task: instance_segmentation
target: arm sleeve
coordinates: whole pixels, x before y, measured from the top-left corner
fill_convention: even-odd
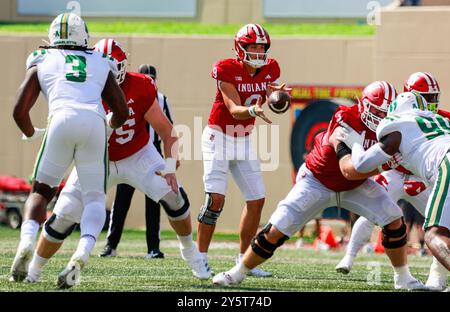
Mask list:
[[[352,162],[354,167],[358,172],[363,173],[368,173],[376,169],[381,165],[390,160],[392,156],[383,151],[379,143],[375,144],[366,151],[364,149],[359,143],[354,143],[352,149]]]

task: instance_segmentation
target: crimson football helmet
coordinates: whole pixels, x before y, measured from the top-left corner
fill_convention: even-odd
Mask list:
[[[116,79],[119,85],[125,80],[126,69],[128,65],[127,54],[119,42],[113,39],[103,39],[94,44],[94,49],[110,57],[114,58],[117,62],[118,69],[118,73]]]
[[[386,115],[388,111],[390,104],[395,100],[397,93],[394,86],[388,82],[384,81],[376,81],[366,86],[363,91],[361,100],[359,103],[359,107],[360,117],[363,123],[370,129],[375,132],[377,127],[379,123]]]
[[[234,43],[235,41],[235,52],[239,60],[246,63],[254,68],[258,68],[263,66],[267,64],[268,56],[268,51],[271,45],[270,38],[268,33],[263,27],[258,24],[247,24],[240,29],[235,36]],[[265,44],[265,53],[254,53],[246,51],[246,44]]]
[[[440,92],[440,88],[438,83],[436,79],[430,74],[425,72],[417,72],[410,75],[408,79],[404,84],[404,92],[416,91],[422,95],[428,103],[427,107],[429,111],[437,112],[439,103]]]

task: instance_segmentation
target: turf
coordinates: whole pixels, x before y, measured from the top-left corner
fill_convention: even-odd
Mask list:
[[[92,33],[130,34],[135,35],[156,34],[171,35],[222,35],[233,36],[242,25],[233,24],[223,25],[213,25],[190,22],[125,22],[121,21],[111,22],[88,21],[89,31]],[[305,24],[263,24],[271,36],[370,36],[374,34],[375,30],[374,26],[363,24],[335,24],[331,23],[315,24],[303,23]],[[48,29],[49,23],[0,23],[0,33],[22,32],[31,33],[39,33],[46,34]]]
[[[81,284],[66,291],[73,292],[98,291],[131,292],[176,291],[201,292],[218,291],[320,291],[393,291],[392,270],[385,255],[375,254],[360,256],[351,274],[345,276],[336,273],[334,267],[344,253],[340,251],[334,252],[316,251],[310,249],[298,250],[293,247],[293,242],[289,242],[279,250],[273,258],[262,267],[267,270],[273,272],[274,276],[269,278],[247,278],[240,286],[226,289],[213,287],[210,281],[199,281],[192,276],[190,270],[181,259],[173,233],[164,232],[162,236],[161,249],[166,254],[166,259],[144,259],[146,248],[144,231],[125,231],[118,251],[120,256],[113,258],[100,258],[93,255],[87,267],[82,273]],[[0,292],[9,291],[58,291],[55,284],[57,274],[64,268],[77,243],[79,232],[75,232],[67,241],[61,250],[47,266],[40,283],[35,284],[13,283],[8,281],[9,268],[14,255],[19,236],[19,231],[0,226]],[[215,272],[227,270],[233,265],[237,253],[236,234],[216,235],[215,242],[220,241],[209,252],[210,264]],[[422,281],[426,280],[431,257],[420,257],[414,255],[409,258],[412,273]],[[380,281],[372,285],[367,282],[367,277],[371,275],[368,266],[373,261],[380,269]],[[103,233],[95,249],[96,255],[103,246],[105,233]],[[225,240],[232,244],[224,244]]]

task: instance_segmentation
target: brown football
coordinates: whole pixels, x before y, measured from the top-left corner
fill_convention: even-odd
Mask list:
[[[268,105],[269,107],[274,113],[281,114],[285,112],[289,109],[291,100],[288,92],[279,90],[280,91],[273,91],[270,95],[269,99],[268,100]]]

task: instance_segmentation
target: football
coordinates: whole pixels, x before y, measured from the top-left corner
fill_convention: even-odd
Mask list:
[[[285,91],[277,90],[279,91],[273,91],[270,95],[268,101],[268,105],[269,107],[274,113],[281,114],[285,112],[289,109],[290,105],[290,101],[291,101],[289,93]]]

